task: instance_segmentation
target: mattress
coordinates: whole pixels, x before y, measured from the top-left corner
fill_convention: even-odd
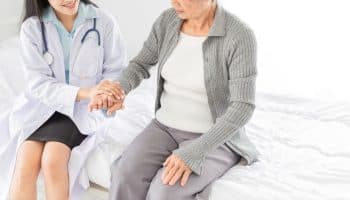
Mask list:
[[[257,98],[257,106],[253,117],[246,127],[248,136],[257,147],[261,154],[259,161],[250,166],[246,166],[240,163],[228,171],[225,175],[214,182],[212,186],[211,200],[223,200],[227,199],[246,200],[350,200],[350,105],[348,101],[318,98],[258,91]],[[108,130],[104,134],[105,140],[90,156],[85,166],[91,182],[103,188],[108,189],[110,182],[110,175],[109,166],[123,151],[132,140],[149,122],[153,117],[153,107],[155,79],[149,79],[141,87],[128,96],[126,102],[126,109],[121,111],[109,121]],[[18,39],[14,38],[0,44],[0,97],[2,114],[8,112],[13,98],[20,93],[23,88],[24,84],[21,66],[18,57]],[[95,199],[105,199],[106,191],[93,197]],[[41,187],[39,196],[43,196],[43,191]]]

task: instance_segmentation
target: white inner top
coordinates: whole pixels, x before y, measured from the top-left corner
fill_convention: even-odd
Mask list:
[[[170,127],[185,131],[203,133],[207,132],[213,124],[213,121],[209,107],[207,95],[204,81],[204,77],[202,44],[207,37],[200,37],[192,36],[181,33],[179,42],[163,67],[161,74],[165,81],[164,84],[164,89],[160,100],[161,102],[161,108],[157,111],[156,116],[157,120]]]

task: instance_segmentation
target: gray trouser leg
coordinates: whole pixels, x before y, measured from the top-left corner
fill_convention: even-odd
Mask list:
[[[145,200],[146,195],[150,184],[158,169],[162,167],[162,164],[165,160],[178,146],[174,139],[169,134],[163,130],[153,121],[133,140],[133,141],[127,148],[120,158],[114,162],[111,168],[112,179],[109,196],[109,200]]]
[[[178,182],[176,185],[172,186],[165,185],[162,183],[161,176],[163,172],[163,168],[159,169],[150,186],[147,196],[146,200],[208,200],[211,188],[211,184],[218,178],[222,176],[225,172],[236,164],[239,160],[239,156],[233,153],[227,146],[222,146],[217,149],[211,153],[207,155],[206,159],[203,165],[202,172],[200,176],[192,173],[189,178],[185,186],[183,188]],[[187,141],[185,142],[179,144],[181,145],[186,145]]]
[[[202,174],[199,176],[192,173],[186,185],[182,187],[178,184],[171,186],[164,185],[161,180],[161,175],[163,171],[162,164],[171,153],[176,149],[191,142],[195,138],[200,137],[200,134],[196,133],[187,132],[167,127],[154,120],[145,128],[145,130],[136,137],[123,154],[112,166],[112,180],[109,197],[109,200],[146,200],[182,200],[209,199],[209,196],[210,184],[225,173],[229,169],[239,160],[239,156],[231,151],[228,147],[222,146],[207,155],[206,159],[203,166]]]

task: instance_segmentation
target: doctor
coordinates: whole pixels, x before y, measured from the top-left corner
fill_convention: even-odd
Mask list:
[[[24,94],[17,99],[8,119],[5,132],[0,134],[9,141],[0,150],[1,163],[0,170],[0,199],[25,200],[36,199],[36,182],[40,169],[43,173],[47,199],[81,199],[81,194],[89,185],[88,179],[84,170],[83,165],[88,155],[102,140],[102,136],[96,133],[103,133],[103,123],[106,119],[106,112],[100,111],[89,112],[87,106],[92,97],[100,94],[98,99],[94,98],[98,103],[98,108],[106,108],[114,105],[121,107],[124,96],[120,94],[114,83],[106,80],[117,77],[127,62],[125,48],[118,26],[112,17],[87,0],[25,0],[25,15],[20,33],[22,56],[27,84]]]

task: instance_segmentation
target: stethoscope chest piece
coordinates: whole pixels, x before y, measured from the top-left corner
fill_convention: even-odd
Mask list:
[[[53,64],[54,60],[53,55],[51,53],[47,52],[45,52],[43,56],[47,64],[50,66]]]

